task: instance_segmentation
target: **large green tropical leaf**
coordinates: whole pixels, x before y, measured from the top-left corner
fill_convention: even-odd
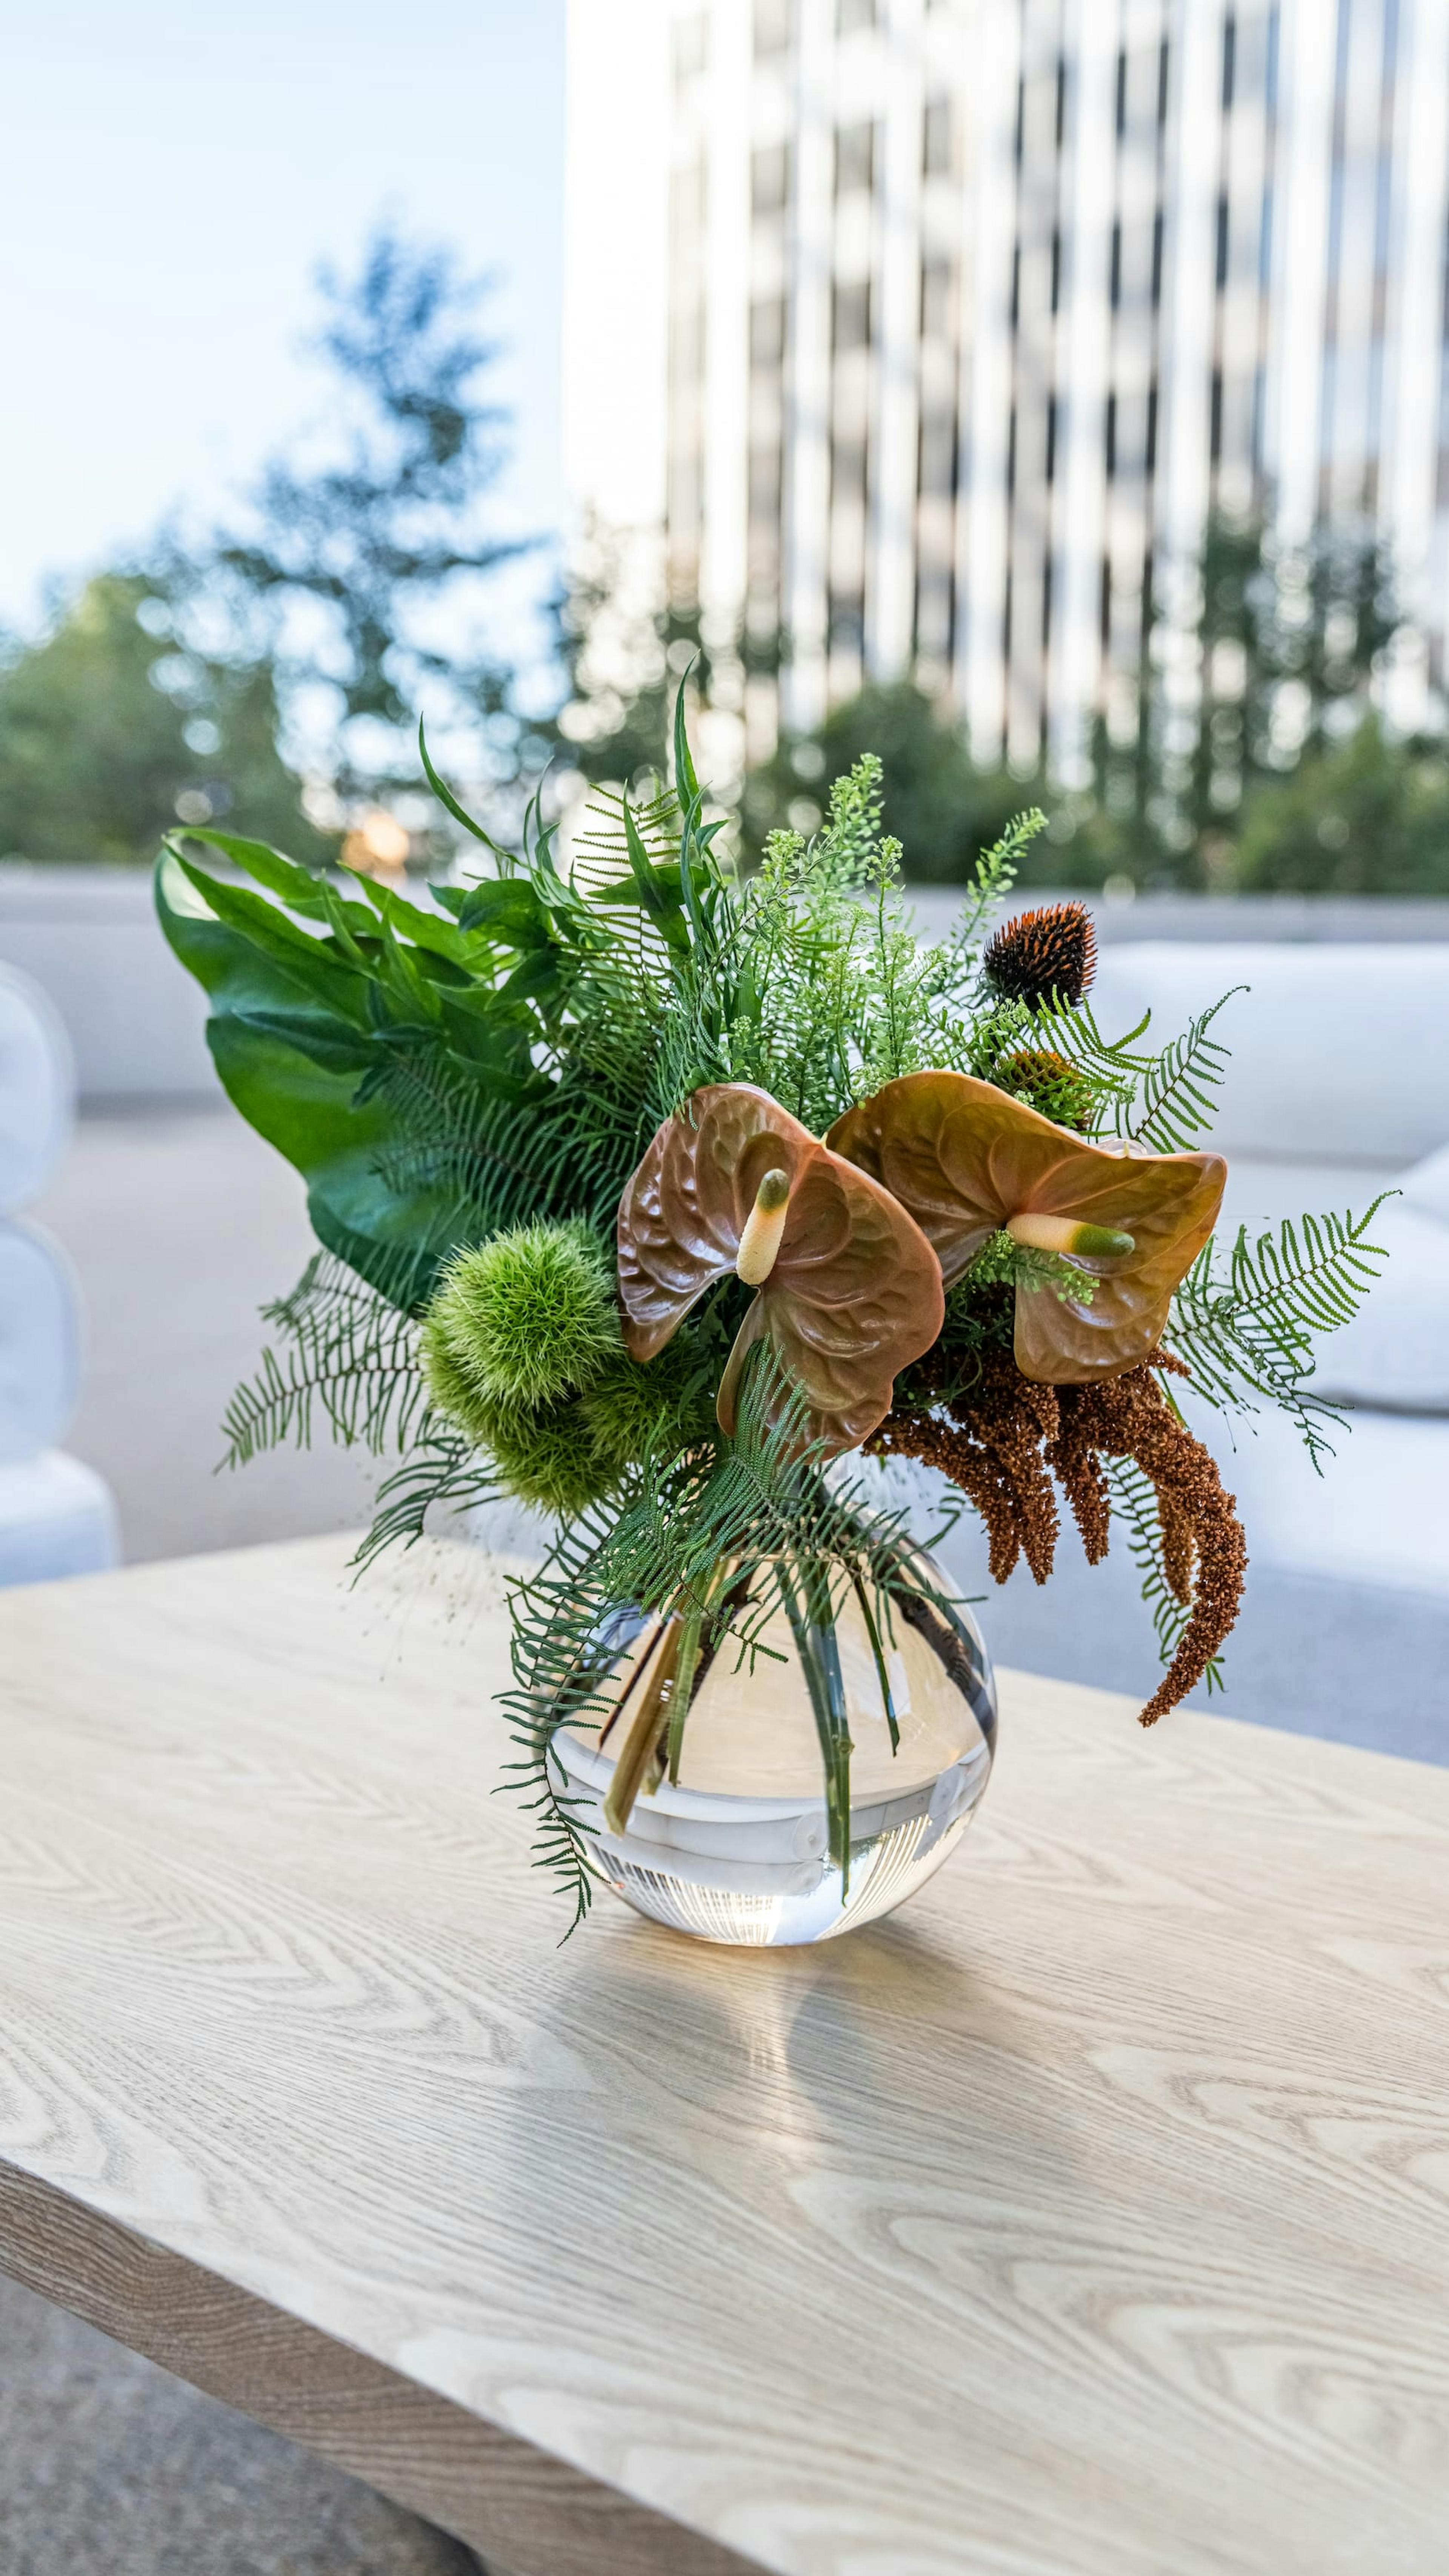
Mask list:
[[[401,1149],[407,1140],[383,1076],[401,1049],[443,1042],[431,1030],[378,1023],[366,976],[262,900],[167,855],[158,865],[155,894],[162,927],[173,950],[204,987],[212,1004],[207,1040],[223,1086],[239,1112],[304,1176],[312,1224],[320,1240],[393,1301],[412,1308],[424,1301],[440,1261],[471,1231],[456,1189],[416,1168]],[[493,1071],[517,1072],[519,1034],[494,1033]],[[490,1033],[484,1025],[472,1050],[476,1059]]]

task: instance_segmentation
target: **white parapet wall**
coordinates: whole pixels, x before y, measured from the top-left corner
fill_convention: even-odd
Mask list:
[[[126,1099],[164,1100],[182,1104],[221,1097],[205,1041],[206,997],[172,955],[156,921],[149,871],[82,866],[41,868],[9,862],[0,865],[0,961],[31,975],[53,1002],[71,1040],[82,1107]]]

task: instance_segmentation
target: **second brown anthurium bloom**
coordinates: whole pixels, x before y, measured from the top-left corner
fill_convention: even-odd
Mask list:
[[[1224,1159],[1206,1151],[1143,1155],[1092,1144],[986,1082],[941,1069],[903,1077],[851,1109],[829,1129],[828,1144],[877,1178],[916,1218],[938,1256],[947,1287],[964,1275],[992,1233],[1005,1230],[1017,1244],[1065,1255],[1082,1274],[1083,1294],[1075,1297],[1061,1279],[1015,1291],[1014,1356],[1023,1377],[1062,1385],[1113,1377],[1145,1360],[1161,1339],[1173,1294],[1216,1224],[1226,1175]]]

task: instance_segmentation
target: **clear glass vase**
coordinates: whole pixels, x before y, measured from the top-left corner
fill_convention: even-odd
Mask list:
[[[880,1918],[904,1902],[937,1870],[961,1838],[984,1791],[994,1756],[997,1694],[979,1627],[932,1559],[902,1540],[884,1603],[847,1591],[828,1617],[811,1623],[768,1604],[771,1567],[757,1568],[751,1590],[766,1606],[754,1656],[741,1656],[731,1638],[681,1659],[679,1620],[618,1607],[595,1630],[590,1721],[574,1721],[553,1735],[554,1760],[579,1821],[593,1829],[593,1866],[612,1891],[641,1913],[698,1939],[757,1947],[812,1943]],[[684,1660],[687,1704],[671,1779],[663,1746]],[[827,1801],[826,1769],[848,1743],[848,1834],[840,1794]],[[641,1773],[628,1802],[618,1795],[621,1764]]]

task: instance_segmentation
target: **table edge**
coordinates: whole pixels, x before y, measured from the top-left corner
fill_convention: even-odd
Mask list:
[[[129,2348],[436,2524],[492,2561],[520,2572],[546,2568],[549,2576],[596,2576],[601,2564],[618,2576],[757,2576],[761,2565],[421,2384],[346,2342],[156,2241],[15,2162],[0,2156],[0,2270]]]

